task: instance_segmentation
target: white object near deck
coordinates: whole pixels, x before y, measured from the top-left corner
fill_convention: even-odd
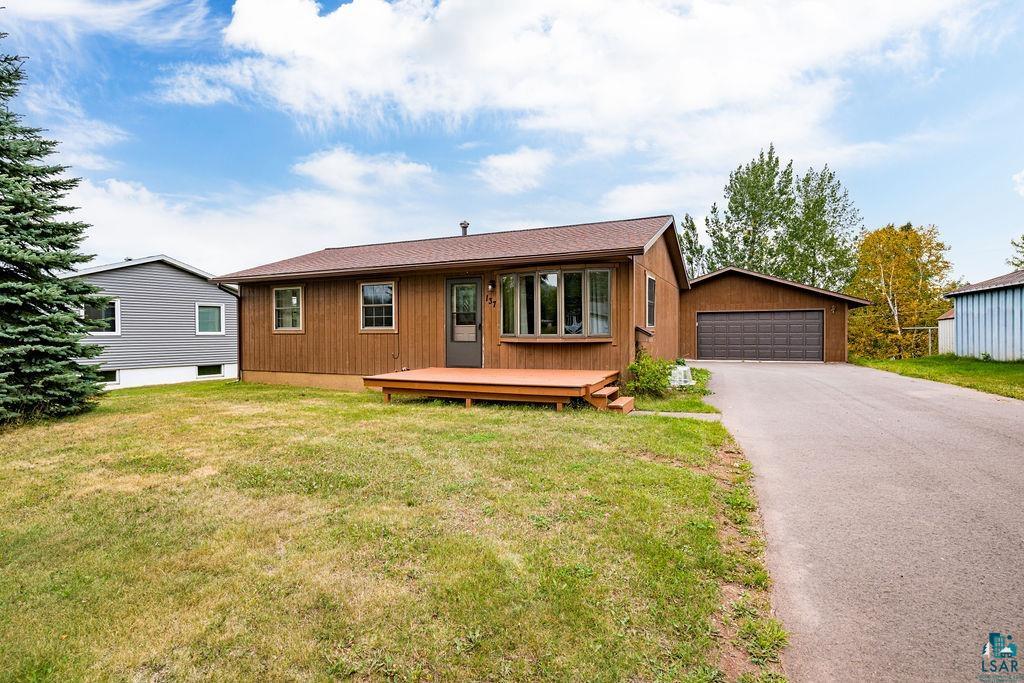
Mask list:
[[[677,365],[673,368],[670,381],[670,385],[673,387],[690,386],[696,384],[693,379],[691,369],[687,366]]]

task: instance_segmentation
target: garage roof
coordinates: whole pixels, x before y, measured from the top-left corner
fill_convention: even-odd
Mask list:
[[[854,308],[871,305],[871,301],[816,287],[733,266],[729,266],[690,280],[691,288],[696,288],[702,283],[729,273],[736,273],[768,281],[777,284],[803,290],[847,302],[850,308]]]
[[[946,320],[955,319],[955,309],[952,308],[940,316],[939,315],[938,320]]]

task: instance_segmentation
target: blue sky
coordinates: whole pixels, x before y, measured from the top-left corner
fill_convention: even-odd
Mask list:
[[[720,194],[729,171],[771,142],[800,169],[827,163],[839,172],[870,229],[891,222],[936,223],[948,244],[957,274],[974,281],[1005,272],[1010,239],[1024,232],[1024,10],[1014,2],[760,3],[572,0],[505,3],[358,0],[317,4],[308,0],[12,0],[0,14],[8,51],[28,55],[28,84],[17,107],[63,142],[60,158],[85,180],[71,199],[92,227],[84,247],[102,262],[162,252],[218,273],[336,245],[455,234],[463,217],[481,231],[666,213],[703,215]]]

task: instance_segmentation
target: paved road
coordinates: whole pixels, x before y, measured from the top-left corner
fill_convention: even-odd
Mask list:
[[[715,362],[697,364],[712,370],[712,402],[723,411],[723,420],[752,461],[768,540],[768,563],[774,579],[776,611],[792,635],[784,665],[793,681],[979,681],[982,648],[990,630],[1011,633],[1019,646],[1020,681],[1024,681],[1024,402],[850,365]]]

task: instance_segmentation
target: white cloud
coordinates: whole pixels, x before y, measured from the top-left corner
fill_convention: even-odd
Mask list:
[[[1020,195],[1024,196],[1024,169],[1018,173],[1013,175],[1012,179],[1014,183],[1015,189]]]
[[[214,194],[204,197],[176,197],[156,192],[139,183],[120,179],[85,180],[69,195],[69,203],[79,207],[75,216],[91,224],[82,250],[99,255],[99,262],[164,253],[218,274],[333,246],[373,242],[423,236],[422,231],[450,225],[454,234],[456,219],[443,209],[434,193],[420,191],[430,180],[430,167],[396,156],[361,156],[340,147],[306,158],[292,168],[299,175],[313,179],[322,186],[267,193],[241,187],[228,194]],[[387,191],[387,201],[381,201],[380,192]]]
[[[61,163],[72,166],[73,170],[103,170],[111,168],[116,164],[102,153],[106,148],[128,139],[129,135],[124,130],[113,124],[88,117],[80,103],[64,95],[65,88],[35,84],[25,89],[22,100],[26,110],[32,117],[32,122],[46,128],[44,136],[58,140],[57,156]]]
[[[905,69],[926,62],[934,51],[956,43],[983,15],[967,0],[877,0],[843,5],[787,2],[731,3],[636,0],[527,0],[499,5],[448,0],[435,3],[422,0],[355,0],[323,14],[315,0],[237,0],[223,40],[237,56],[219,63],[186,65],[162,83],[165,99],[198,104],[252,96],[322,127],[337,124],[378,125],[385,119],[438,121],[449,127],[473,116],[496,112],[511,116],[522,129],[577,135],[590,152],[652,149],[653,156],[689,165],[734,158],[738,147],[746,154],[769,139],[806,148],[843,148],[845,143],[829,131],[827,121],[845,94],[842,73],[870,56]]]
[[[3,17],[25,33],[36,29],[37,37],[73,41],[82,34],[101,33],[145,44],[167,44],[195,38],[205,32],[208,26],[208,11],[206,0],[116,0],[105,2],[94,0],[25,0],[7,5]]]
[[[310,178],[329,188],[348,193],[367,193],[404,187],[429,180],[432,173],[430,166],[408,160],[404,155],[386,154],[371,156],[360,155],[345,147],[337,147],[311,156],[293,166],[293,171]]]
[[[656,215],[662,213],[671,213],[681,209],[694,213],[705,210],[709,204],[709,198],[720,194],[723,184],[723,177],[715,174],[695,174],[688,173],[676,175],[666,180],[652,181],[621,185],[610,189],[601,199],[599,205],[604,215],[627,216]]]
[[[496,191],[507,194],[514,194],[537,188],[555,160],[553,153],[545,149],[536,149],[522,146],[510,153],[490,155],[481,160],[475,174]]]

